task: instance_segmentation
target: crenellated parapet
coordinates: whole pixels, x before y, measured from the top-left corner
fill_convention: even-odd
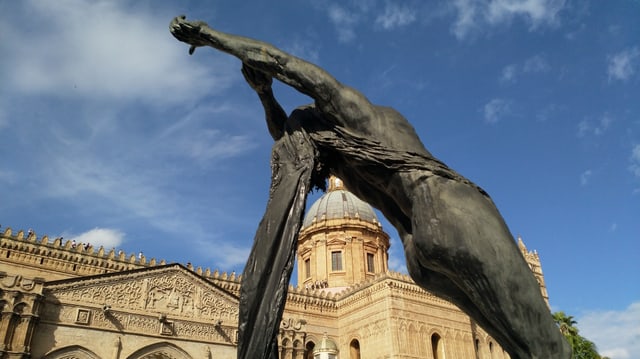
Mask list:
[[[168,263],[164,260],[158,260],[154,258],[148,258],[143,254],[128,253],[114,248],[108,250],[101,246],[95,247],[87,243],[76,243],[70,240],[65,240],[61,237],[51,238],[46,235],[39,237],[31,229],[27,232],[20,230],[14,234],[11,228],[5,228],[0,235],[0,256],[5,259],[0,265],[0,271],[14,271],[19,268],[20,273],[34,277],[41,277],[53,280],[109,273],[149,267],[161,266]],[[228,273],[193,265],[189,263],[185,266],[195,273],[213,282],[231,293],[238,295],[241,277],[234,272]]]
[[[39,237],[30,229],[26,234],[22,229],[14,234],[11,228],[6,228],[0,235],[0,253],[4,260],[0,265],[1,270],[18,269],[24,274],[39,277],[43,277],[49,280],[108,273],[166,264],[164,260],[159,261],[154,258],[148,259],[143,255],[127,254],[122,250],[117,251],[113,248],[107,251],[103,246],[95,247],[88,243],[76,243],[70,240],[65,240],[61,237],[51,238],[46,235]],[[9,266],[13,268],[3,268]]]
[[[235,272],[228,273],[226,272],[221,272],[217,269],[212,272],[211,269],[207,268],[203,270],[200,266],[195,269],[191,269],[197,274],[211,281],[222,288],[234,294],[239,296],[240,290],[241,276],[237,276]]]

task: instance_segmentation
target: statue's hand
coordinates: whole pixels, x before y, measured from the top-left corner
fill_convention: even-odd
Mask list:
[[[189,52],[192,55],[196,47],[204,46],[208,44],[201,36],[200,32],[202,27],[208,28],[208,25],[202,21],[187,21],[185,16],[183,15],[174,18],[171,22],[169,27],[170,31],[175,38],[190,45],[191,45]]]
[[[242,70],[241,70],[244,77],[247,82],[257,93],[261,93],[265,91],[270,89],[272,84],[272,77],[261,71],[254,69],[247,65],[243,63]]]

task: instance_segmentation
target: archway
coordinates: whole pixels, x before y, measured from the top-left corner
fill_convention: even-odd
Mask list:
[[[312,341],[308,341],[305,347],[305,353],[304,358],[307,359],[313,359],[313,351],[315,347],[315,343]]]
[[[350,344],[350,359],[361,359],[360,346],[359,342],[357,339],[353,339]]]
[[[140,349],[135,352],[126,358],[128,359],[193,359],[190,355],[183,350],[176,346],[170,343],[166,342],[162,342],[160,343],[156,343]]]
[[[43,359],[101,359],[96,354],[89,350],[83,347],[76,345],[72,345],[74,346],[65,347],[54,351],[44,356]]]
[[[433,333],[431,337],[431,344],[433,356],[434,359],[443,359],[445,358],[444,349],[444,344],[442,338],[437,333]]]

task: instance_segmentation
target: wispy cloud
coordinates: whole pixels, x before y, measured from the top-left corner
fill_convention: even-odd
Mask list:
[[[194,243],[202,253],[211,253],[217,267],[222,269],[233,268],[243,268],[251,251],[251,243],[247,246],[243,246],[237,243],[222,240],[216,241],[206,240],[199,240]]]
[[[377,17],[375,23],[385,29],[391,29],[404,26],[413,23],[416,19],[416,13],[415,9],[412,9],[407,6],[402,6],[395,3],[387,3],[384,12]]]
[[[640,49],[637,47],[631,47],[608,57],[608,65],[607,72],[609,81],[617,80],[624,81],[628,80],[636,73],[636,69],[640,60]]]
[[[594,311],[586,313],[577,319],[580,330],[580,334],[592,341],[597,345],[600,354],[615,359],[623,359],[640,358],[640,302],[634,302],[625,309],[620,311]]]
[[[452,31],[458,39],[462,39],[478,27],[478,23],[480,20],[478,18],[481,6],[479,2],[475,0],[454,0],[452,3],[457,13],[456,19],[452,27]]]
[[[607,113],[604,113],[599,119],[595,120],[583,120],[578,123],[578,127],[577,136],[582,137],[589,135],[601,136],[609,129],[611,125],[614,121],[613,117]]]
[[[531,57],[527,59],[521,64],[510,64],[504,67],[502,71],[499,79],[501,83],[515,83],[517,79],[520,75],[525,74],[541,73],[549,71],[550,67],[546,59],[543,55],[538,54]]]
[[[515,82],[517,77],[518,71],[518,66],[514,64],[511,64],[504,67],[501,73],[500,80],[500,82],[505,83],[510,83]]]
[[[415,2],[404,2],[401,4],[389,1],[380,1],[373,0],[369,1],[356,1],[342,2],[334,1],[328,4],[323,3],[323,6],[315,6],[325,13],[336,30],[339,42],[348,43],[354,41],[357,37],[356,28],[359,26],[370,26],[378,30],[391,31],[395,29],[407,26],[416,22],[420,19],[424,22],[433,17],[441,16],[439,11],[433,11],[427,14],[421,11]]]
[[[5,86],[24,94],[46,95],[58,98],[99,99],[103,101],[113,100],[163,105],[199,98],[217,88],[226,88],[229,84],[226,60],[221,60],[218,66],[206,66],[186,55],[186,48],[168,34],[166,18],[151,16],[151,12],[133,8],[126,8],[122,2],[61,0],[54,3],[35,1],[25,1],[20,4],[22,13],[12,17],[4,17],[9,21],[27,21],[23,16],[28,16],[32,31],[16,33],[14,28],[21,28],[10,23],[4,28],[6,32],[0,47],[3,53]]]
[[[523,16],[529,21],[532,29],[542,25],[553,25],[557,23],[558,19],[558,14],[565,4],[565,0],[494,0],[488,2],[485,14],[485,18],[492,24],[496,24],[506,22],[518,16]]]
[[[582,186],[586,186],[588,184],[589,180],[593,174],[592,170],[588,169],[590,170],[585,170],[580,176],[580,183]]]
[[[484,105],[483,111],[484,115],[484,119],[486,123],[493,124],[498,122],[504,118],[512,113],[512,105],[511,101],[501,98],[495,98]]]
[[[313,42],[309,41],[302,40],[295,38],[292,43],[285,47],[286,51],[296,56],[304,59],[313,63],[319,63],[320,56],[319,54],[319,50]]]
[[[356,38],[355,27],[358,21],[358,15],[346,8],[336,4],[332,4],[327,9],[330,20],[334,25],[338,34],[338,38],[340,42],[350,42]]]
[[[454,0],[452,4],[456,13],[456,19],[452,27],[452,31],[457,38],[461,39],[465,38],[474,31],[481,30],[487,27],[501,25],[509,22],[516,18],[522,18],[529,23],[530,30],[532,31],[544,26],[555,26],[559,24],[559,14],[565,5],[566,0]]]

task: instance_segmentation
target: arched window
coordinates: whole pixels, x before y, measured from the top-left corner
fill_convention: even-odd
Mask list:
[[[353,339],[350,344],[350,359],[361,359],[360,346],[359,342],[357,339]]]
[[[305,349],[305,354],[304,358],[307,359],[313,359],[313,351],[315,347],[315,343],[311,341],[310,341],[306,344]]]
[[[489,344],[490,359],[496,359],[500,357],[498,350],[495,349],[495,347],[494,343],[490,341]]]
[[[432,348],[433,356],[434,359],[443,359],[445,358],[444,353],[444,344],[442,338],[436,333],[434,333],[431,337],[431,344]]]

